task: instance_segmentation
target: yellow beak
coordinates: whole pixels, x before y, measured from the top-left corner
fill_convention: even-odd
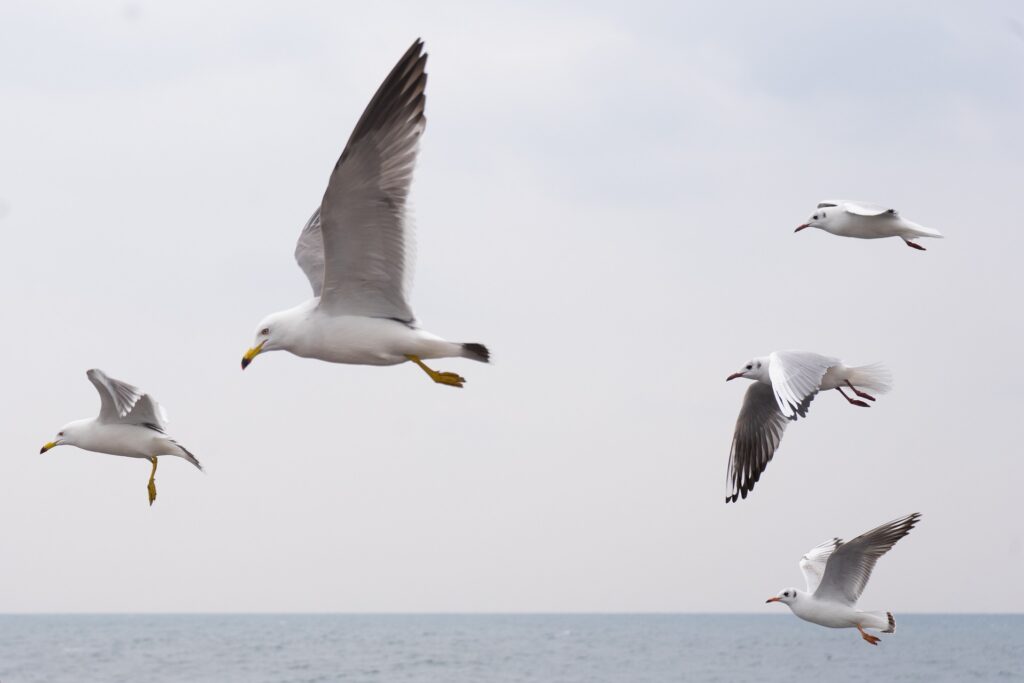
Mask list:
[[[55,447],[59,444],[52,441],[45,444],[40,451],[40,455]]]
[[[244,371],[255,357],[260,354],[263,347],[266,342],[262,341],[258,345],[247,350],[243,356],[241,363],[241,367]]]

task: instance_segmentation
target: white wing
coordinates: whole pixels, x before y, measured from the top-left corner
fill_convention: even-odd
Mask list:
[[[745,499],[756,483],[772,458],[780,443],[785,429],[790,420],[781,413],[771,387],[759,382],[752,382],[746,393],[743,404],[735,426],[727,475],[727,491],[726,502],[734,502],[741,497]]]
[[[823,377],[829,368],[841,363],[836,359],[809,352],[797,351],[781,351],[771,353],[769,357],[769,375],[779,408],[783,415],[793,418],[797,415],[804,416],[807,402],[818,392]]]
[[[840,538],[832,538],[814,547],[803,556],[799,565],[806,581],[808,593],[814,593],[822,579],[828,558],[842,542]]]
[[[868,217],[874,217],[888,214],[892,216],[899,215],[895,209],[878,205],[852,200],[823,200],[818,204],[818,208],[839,207],[851,214]]]
[[[144,425],[164,432],[167,420],[166,415],[162,408],[152,397],[133,386],[110,377],[98,369],[87,370],[87,376],[99,393],[101,400],[101,407],[99,418],[101,422]]]
[[[815,598],[837,602],[853,606],[861,595],[879,558],[892,548],[897,541],[906,536],[920,519],[919,512],[907,516],[880,526],[845,543],[838,546],[828,559],[821,582],[814,594]]]
[[[321,229],[320,208],[318,207],[304,227],[297,242],[295,252],[295,259],[307,277],[313,290],[314,296],[319,297],[323,286],[324,270],[324,247]]]
[[[401,59],[382,84],[362,115],[333,171],[321,205],[320,218],[324,251],[323,285],[319,305],[331,313],[392,318],[411,323],[414,317],[405,297],[408,264],[406,204],[420,138],[425,125],[426,54],[422,54],[423,43],[417,40]]]

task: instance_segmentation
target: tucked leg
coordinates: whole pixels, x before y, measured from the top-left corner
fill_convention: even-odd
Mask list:
[[[905,239],[903,240],[908,247],[923,251],[926,250],[923,246]]]
[[[868,643],[876,646],[881,639],[870,634],[865,631],[858,625],[857,628],[860,633],[862,638]]]
[[[857,406],[864,407],[871,407],[866,403],[857,399],[854,399],[850,397],[843,391],[841,387],[836,387],[836,390],[850,403]]]
[[[156,498],[155,474],[157,469],[158,458],[154,456],[150,458],[152,465],[151,476],[148,483],[148,493],[150,506],[152,505]]]
[[[450,372],[440,372],[432,369],[425,365],[419,357],[412,355],[407,355],[406,358],[419,366],[434,381],[441,384],[461,388],[466,380],[457,374]]]
[[[871,401],[876,401],[876,398],[869,394],[858,389],[847,380],[846,383],[849,388],[858,396],[862,398],[865,398]]]

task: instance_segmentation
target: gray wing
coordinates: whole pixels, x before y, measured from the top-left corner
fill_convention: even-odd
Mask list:
[[[867,217],[875,217],[885,215],[895,216],[899,214],[895,209],[887,207],[854,200],[824,200],[818,203],[818,208],[839,207],[851,214]]]
[[[108,376],[99,369],[87,370],[87,376],[99,393],[101,400],[101,408],[99,418],[101,422],[145,425],[162,432],[165,428],[167,419],[162,407],[152,397],[131,385]]]
[[[417,40],[389,74],[363,113],[333,171],[321,205],[320,216],[324,250],[324,274],[320,306],[331,313],[392,318],[411,323],[415,319],[406,299],[407,269],[409,265],[406,205],[420,138],[425,125],[426,54],[422,54],[423,43]]]
[[[847,543],[840,544],[828,559],[821,582],[814,594],[815,598],[837,602],[853,606],[862,594],[877,560],[892,548],[896,542],[908,534],[920,519],[920,513],[915,513],[882,525],[853,539]]]
[[[313,290],[313,295],[319,298],[323,286],[324,272],[324,246],[321,228],[320,211],[319,206],[304,227],[297,242],[295,252],[295,259],[307,277]]]
[[[797,414],[803,416],[799,408],[819,391],[821,381],[828,369],[840,363],[838,359],[824,356],[810,352],[798,351],[779,351],[770,354],[769,377],[781,412],[788,417],[793,417]]]
[[[726,495],[726,502],[735,502],[739,498],[746,498],[771,460],[780,443],[785,428],[792,418],[788,418],[781,413],[771,387],[755,380],[748,389],[734,429],[727,475],[727,487],[731,492]],[[813,396],[807,400],[808,406]],[[802,408],[806,413],[806,405]]]

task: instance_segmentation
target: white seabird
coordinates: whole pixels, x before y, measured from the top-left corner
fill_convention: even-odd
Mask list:
[[[725,502],[734,502],[740,497],[745,498],[757,482],[779,446],[784,431],[789,422],[806,416],[810,403],[819,391],[835,389],[852,405],[869,408],[868,403],[847,395],[843,389],[848,387],[856,396],[874,402],[876,398],[862,389],[883,393],[891,389],[891,377],[887,369],[878,364],[850,368],[839,359],[803,351],[776,351],[766,356],[752,359],[739,371],[728,376],[727,381],[739,378],[755,380],[748,389],[735,426],[727,475],[728,491]]]
[[[153,466],[147,487],[150,506],[156,499],[155,475],[158,456],[173,455],[185,459],[202,471],[202,466],[193,454],[180,444],[166,435],[166,415],[162,408],[150,395],[131,385],[109,377],[99,369],[87,370],[87,376],[100,394],[101,408],[98,417],[73,421],[61,428],[54,440],[47,443],[40,449],[41,454],[57,446],[72,445],[88,451],[149,460]]]
[[[817,209],[807,222],[797,227],[795,233],[809,227],[821,229],[834,235],[865,239],[874,239],[890,237],[900,237],[911,248],[922,250],[926,248],[912,241],[921,237],[940,238],[944,237],[939,231],[917,224],[902,217],[895,209],[852,200],[824,200],[817,205]]]
[[[801,559],[800,566],[807,584],[806,591],[790,588],[780,591],[778,595],[767,600],[766,603],[779,602],[787,605],[797,617],[815,624],[832,628],[857,628],[864,641],[877,646],[879,638],[867,633],[864,629],[875,629],[887,634],[895,632],[895,619],[891,611],[858,611],[855,606],[867,583],[878,559],[892,548],[896,542],[908,534],[922,516],[918,512],[907,516],[880,526],[857,537],[846,543],[837,538],[830,539],[812,549]]]
[[[393,365],[410,361],[418,365],[437,383],[460,388],[465,380],[456,373],[435,371],[424,364],[425,359],[461,357],[488,363],[490,351],[480,343],[452,343],[419,328],[407,300],[407,280],[412,268],[408,252],[410,239],[406,204],[420,137],[425,127],[426,54],[422,53],[423,43],[417,39],[393,69],[365,109],[331,175],[323,200],[301,232],[294,256],[309,280],[315,297],[291,309],[269,315],[260,323],[253,346],[243,355],[242,366],[244,370],[256,355],[271,350],[287,350],[295,355],[337,363],[369,365]]]

